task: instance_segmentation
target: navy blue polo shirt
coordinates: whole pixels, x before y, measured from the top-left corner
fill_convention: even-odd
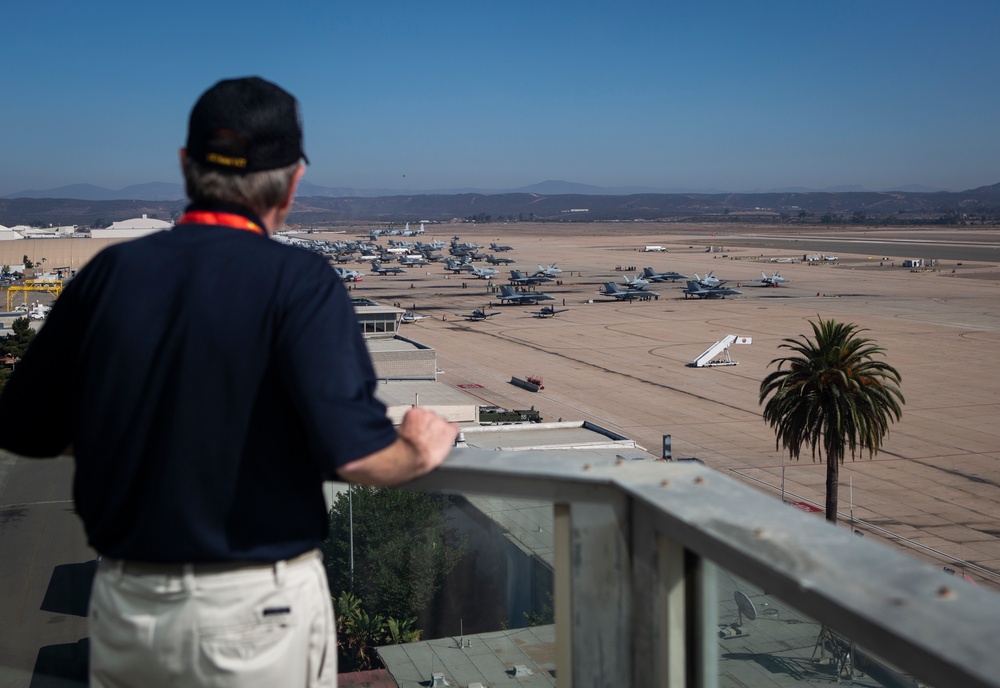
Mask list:
[[[91,545],[105,556],[152,562],[275,560],[294,556],[320,544],[328,529],[321,480],[335,477],[338,466],[386,447],[397,437],[375,393],[375,378],[350,299],[334,272],[321,256],[231,226],[183,225],[103,250],[68,285],[9,382],[0,404],[0,444],[16,453],[39,457],[56,455],[72,444],[76,459],[74,497]]]

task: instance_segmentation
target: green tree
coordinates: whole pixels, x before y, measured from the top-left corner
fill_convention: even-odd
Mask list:
[[[0,355],[20,359],[24,354],[36,334],[30,326],[30,320],[25,317],[18,317],[12,323],[12,333],[0,340]],[[11,374],[11,369],[5,368],[0,368],[0,392],[2,392]]]
[[[447,575],[463,556],[466,545],[447,524],[444,513],[452,498],[404,490],[371,488],[354,486],[350,495],[341,493],[330,511],[330,530],[323,549],[332,591],[337,595],[345,591],[352,592],[365,601],[365,607],[370,613],[384,618],[405,619],[418,616],[429,606]],[[351,532],[352,510],[354,557],[353,587],[351,567]]]
[[[12,333],[6,336],[0,343],[1,353],[16,358],[21,358],[27,350],[36,333],[30,326],[30,320],[26,317],[18,317],[12,323],[11,327]]]
[[[364,610],[362,600],[349,592],[344,592],[334,599],[334,606],[337,629],[338,659],[338,670],[342,672],[361,671],[375,668],[378,663],[375,648],[385,645],[415,642],[420,639],[420,631],[413,629],[414,618],[399,620],[370,614]]]
[[[892,422],[900,419],[905,400],[898,386],[902,379],[896,369],[882,360],[886,351],[871,339],[858,335],[865,331],[855,325],[820,319],[811,323],[814,337],[785,338],[779,348],[791,350],[792,355],[772,360],[769,365],[778,365],[760,384],[759,403],[764,404],[763,418],[776,433],[776,448],[781,444],[793,459],[798,460],[803,446],[809,445],[813,459],[827,462],[826,491],[826,520],[836,523],[837,517],[839,466],[849,450],[853,461],[858,452],[867,450],[870,459],[878,452]]]

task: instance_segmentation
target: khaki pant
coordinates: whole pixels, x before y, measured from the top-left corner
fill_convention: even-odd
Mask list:
[[[90,688],[195,688],[205,686],[224,688],[322,688],[335,686],[337,650],[332,606],[325,572],[318,552],[312,551],[291,561],[237,568],[227,565],[151,565],[104,559],[99,566],[92,591],[90,613]]]

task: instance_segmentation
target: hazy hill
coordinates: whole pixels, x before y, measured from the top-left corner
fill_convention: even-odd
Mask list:
[[[775,221],[804,219],[815,222],[825,217],[846,220],[856,213],[874,221],[955,218],[964,214],[1000,216],[1000,183],[960,192],[780,192],[743,194],[639,193],[626,195],[545,193],[538,191],[513,193],[403,194],[377,196],[345,195],[340,196],[298,195],[289,222],[305,225],[335,222],[443,221],[471,218],[481,221],[501,219],[551,221],[620,221],[651,220],[674,221],[723,220]],[[0,199],[0,224],[103,225],[145,214],[162,219],[174,217],[183,209],[184,201],[171,199],[113,200],[93,200],[38,198]],[[145,186],[166,196],[169,189],[159,185]],[[563,188],[563,182],[552,182],[554,188]]]

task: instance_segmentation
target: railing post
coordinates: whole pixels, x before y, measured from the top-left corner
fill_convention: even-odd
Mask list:
[[[719,683],[718,628],[718,596],[717,567],[709,560],[699,556],[687,549],[684,558],[688,588],[689,637],[688,652],[690,671],[687,684],[688,688],[717,688]]]
[[[570,505],[556,503],[553,508],[554,568],[554,617],[556,624],[556,651],[557,681],[563,685],[573,686],[572,641],[573,611],[571,562],[572,557]]]
[[[581,687],[612,687],[634,685],[631,662],[632,603],[631,534],[626,499],[616,499],[606,503],[577,503],[555,506],[557,680],[560,684]]]
[[[633,558],[635,607],[633,630],[633,669],[636,685],[664,688],[713,688],[717,686],[718,676],[715,635],[717,616],[714,579],[715,569],[713,565],[667,537],[657,533],[640,511],[633,514],[634,531]]]

